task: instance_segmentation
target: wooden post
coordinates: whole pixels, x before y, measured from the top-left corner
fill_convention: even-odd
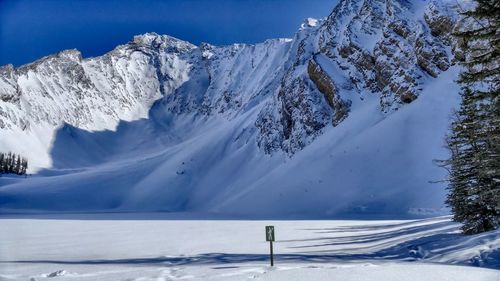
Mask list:
[[[270,262],[271,266],[274,266],[274,262],[273,251],[273,241],[270,241]]]
[[[274,266],[273,246],[273,241],[275,241],[275,239],[274,226],[266,226],[266,241],[269,241],[270,243],[270,262],[271,266]]]

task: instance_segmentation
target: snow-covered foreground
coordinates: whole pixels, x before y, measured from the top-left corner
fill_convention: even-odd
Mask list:
[[[85,280],[335,280],[500,280],[500,231],[465,237],[457,233],[458,226],[445,217],[414,221],[280,221],[174,220],[168,215],[109,214],[88,216],[65,215],[30,217],[3,217],[0,221],[0,280]],[[277,239],[275,243],[276,265],[273,269],[268,264],[269,245],[265,240],[264,225],[275,225]]]

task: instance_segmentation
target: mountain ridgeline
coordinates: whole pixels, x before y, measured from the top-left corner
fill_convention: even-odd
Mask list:
[[[18,68],[8,65],[0,68],[0,147],[25,155],[30,159],[30,168],[39,175],[23,180],[0,183],[0,209],[99,210],[149,210],[209,212],[240,215],[310,216],[315,217],[358,214],[375,215],[425,215],[443,212],[444,186],[429,183],[443,178],[445,173],[432,164],[432,159],[447,155],[442,146],[451,110],[457,104],[456,63],[462,59],[461,42],[451,37],[451,32],[460,22],[455,1],[341,0],[329,16],[321,20],[307,19],[292,39],[274,39],[253,45],[214,46],[206,43],[197,46],[166,35],[144,34],[100,57],[83,58],[77,50],[66,50]],[[52,190],[57,190],[57,199],[50,196]]]

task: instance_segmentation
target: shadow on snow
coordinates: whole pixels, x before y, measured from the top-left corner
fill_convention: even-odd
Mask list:
[[[437,222],[432,224],[393,230],[389,228],[397,226],[392,224],[388,226],[388,231],[371,235],[359,235],[324,238],[332,241],[331,243],[311,245],[307,248],[313,248],[343,244],[368,243],[360,247],[344,248],[334,250],[330,249],[288,254],[275,254],[276,263],[311,262],[318,263],[329,262],[344,263],[377,261],[424,262],[459,265],[468,265],[496,269],[500,269],[500,249],[492,249],[488,251],[481,251],[471,259],[465,260],[460,258],[460,251],[465,250],[474,245],[486,244],[499,238],[498,231],[489,232],[473,236],[464,236],[457,232],[459,225],[448,221]],[[266,262],[269,258],[269,254],[221,253],[207,253],[191,256],[170,256],[118,259],[102,259],[69,261],[57,260],[29,260],[1,261],[0,263],[23,263],[27,264],[34,263],[81,265],[121,265],[125,264],[148,265],[162,264],[166,266],[194,265],[235,266],[234,264],[257,262]],[[291,240],[285,240],[277,242],[280,247],[285,248],[300,248],[298,247],[286,247]],[[360,229],[364,226],[356,226],[355,229]],[[454,260],[453,256],[454,253],[458,254]],[[293,241],[310,241],[306,239]],[[366,226],[368,230],[373,226]],[[336,240],[342,241],[337,244]],[[364,253],[359,253],[360,249]]]

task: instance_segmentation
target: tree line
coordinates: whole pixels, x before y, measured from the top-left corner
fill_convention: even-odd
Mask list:
[[[0,153],[0,174],[13,174],[22,175],[26,174],[26,173],[28,166],[28,162],[27,158],[22,157],[21,155],[9,152],[7,153]]]
[[[498,229],[500,224],[500,63],[500,0],[475,0],[475,6],[472,10],[464,11],[463,16],[472,23],[466,28],[455,33],[456,38],[463,42],[465,57],[461,63],[462,70],[458,81],[462,86],[460,107],[456,112],[451,125],[451,131],[447,137],[446,142],[451,158],[442,162],[449,172],[448,196],[446,201],[452,212],[454,220],[462,223],[462,231],[466,234],[473,234]]]

